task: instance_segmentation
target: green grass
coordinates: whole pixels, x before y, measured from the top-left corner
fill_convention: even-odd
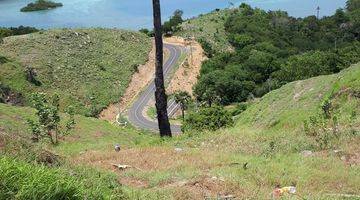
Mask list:
[[[95,115],[111,103],[117,102],[124,92],[127,87],[132,75],[135,71],[136,66],[140,65],[146,62],[151,46],[151,40],[143,34],[134,32],[111,29],[62,29],[44,31],[23,36],[19,36],[4,38],[5,42],[0,45],[0,55],[7,57],[10,61],[0,65],[0,83],[8,86],[14,90],[21,93],[27,98],[30,93],[36,91],[41,91],[49,93],[59,93],[62,98],[61,106],[64,108],[69,105],[73,104],[76,108],[77,113],[85,115]],[[36,86],[25,80],[25,67],[34,68],[38,74],[37,79],[43,84],[40,86]]]
[[[151,118],[153,120],[157,119],[156,118],[156,108],[154,107],[149,107],[147,111],[147,116]]]
[[[224,26],[226,19],[232,11],[228,9],[218,11],[214,11],[210,13],[201,15],[195,18],[187,20],[181,24],[181,30],[175,34],[185,38],[190,37],[194,37],[198,40],[205,40],[209,42],[215,52],[222,52],[231,50],[232,48],[229,42],[228,42]]]
[[[41,165],[28,163],[9,157],[0,157],[0,199],[17,199],[32,200],[43,199],[43,200],[62,199],[124,199],[124,194],[121,190],[120,186],[116,181],[116,177],[103,173],[97,172],[91,169],[84,168],[83,171],[77,169],[67,170],[64,168],[49,168]]]
[[[158,139],[149,132],[140,132],[129,126],[127,127],[121,127],[102,120],[77,115],[75,118],[76,124],[75,129],[71,132],[69,136],[64,138],[60,141],[61,145],[55,146],[51,146],[47,145],[48,141],[43,141],[45,147],[52,149],[65,156],[77,155],[83,152],[92,150],[96,151],[107,150],[112,150],[115,144],[119,144],[126,149],[135,146],[146,146],[152,143],[157,143]],[[0,133],[4,134],[12,140],[11,136],[15,135],[24,139],[30,140],[31,133],[27,124],[26,123],[26,119],[35,119],[35,109],[24,107],[17,107],[4,104],[0,104],[0,127],[2,131]],[[67,116],[64,113],[61,117],[65,120]]]
[[[96,158],[91,162],[92,158],[85,157],[90,160],[88,164],[98,166],[98,159],[104,158],[103,162],[107,164],[119,160],[125,160],[124,164],[130,164],[142,169],[130,169],[118,173],[119,179],[141,180],[146,183],[145,187],[139,188],[128,186],[121,187],[125,194],[131,199],[202,199],[202,192],[211,191],[210,195],[214,198],[219,194],[232,194],[239,198],[256,199],[267,199],[274,187],[278,184],[285,186],[296,184],[297,194],[306,199],[344,199],[340,197],[332,197],[328,194],[341,194],[360,195],[360,167],[358,163],[343,158],[358,159],[360,136],[360,101],[358,96],[360,89],[360,63],[337,74],[317,77],[306,80],[290,83],[268,94],[252,103],[249,108],[238,116],[234,127],[212,132],[192,132],[170,139],[163,140],[148,133],[142,133],[129,127],[123,128],[96,119],[77,116],[77,125],[73,133],[62,140],[58,146],[44,146],[60,154],[67,160],[75,158],[80,158],[89,151],[93,152]],[[303,126],[303,121],[314,115],[321,113],[321,103],[328,97],[332,98],[334,109],[338,116],[340,125],[341,135],[331,149],[319,150],[316,146],[316,142],[304,133]],[[28,108],[21,108],[0,104],[0,130],[6,134],[21,135],[28,135],[23,119],[33,116],[33,110]],[[119,154],[112,154],[113,144],[120,143],[126,151]],[[308,158],[301,154],[305,150],[311,150],[314,154]],[[350,114],[356,111],[356,118],[350,121]],[[183,148],[182,152],[176,152],[174,148]],[[355,133],[350,134],[350,128],[355,128]],[[342,150],[338,154],[333,150]]]

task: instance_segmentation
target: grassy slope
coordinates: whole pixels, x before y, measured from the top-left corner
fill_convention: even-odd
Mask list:
[[[351,67],[338,74],[318,77],[288,84],[283,87],[268,94],[254,104],[238,118],[235,127],[214,132],[186,134],[168,141],[162,141],[150,135],[142,134],[130,128],[118,128],[108,123],[94,119],[82,117],[77,118],[78,123],[75,133],[65,138],[59,146],[52,149],[65,157],[71,162],[88,164],[92,166],[111,169],[110,163],[128,164],[141,169],[134,168],[117,173],[121,183],[128,185],[125,189],[131,198],[150,199],[168,199],[172,197],[179,199],[202,199],[204,194],[215,197],[219,195],[232,194],[240,198],[267,199],[275,184],[288,185],[297,184],[298,194],[305,198],[309,197],[323,199],[331,199],[326,193],[342,193],[358,195],[360,179],[359,154],[360,101],[356,94],[360,89],[360,64]],[[303,120],[320,112],[320,106],[322,101],[331,94],[335,94],[333,99],[334,105],[339,116],[342,135],[334,148],[322,151],[317,149],[314,140],[306,136],[302,128]],[[25,126],[23,122],[26,117],[31,117],[31,109],[13,107],[0,104],[0,131],[8,134],[21,132],[26,135]],[[352,111],[356,111],[357,116],[351,125],[357,130],[354,136],[347,133],[349,126],[349,116]],[[114,153],[113,148],[113,143],[120,143],[125,148],[119,153]],[[305,150],[311,150],[315,152],[313,156],[305,157],[300,153]],[[183,152],[175,152],[174,147],[181,147]],[[332,149],[342,149],[341,153],[334,153]]]
[[[63,100],[62,104],[64,107],[74,102],[79,114],[87,114],[93,109],[100,110],[109,104],[118,100],[124,92],[137,65],[143,64],[146,60],[151,47],[151,42],[149,38],[142,34],[128,31],[105,29],[79,29],[69,30],[63,29],[61,30],[53,30],[22,36],[12,37],[6,38],[4,44],[0,44],[0,55],[6,56],[13,61],[0,65],[0,82],[22,93],[26,96],[33,91],[44,91],[50,93],[56,92],[61,94]],[[26,66],[34,67],[38,74],[38,78],[42,85],[37,87],[27,82],[24,77],[24,70]]]
[[[202,39],[208,41],[216,52],[220,52],[227,51],[232,48],[229,43],[225,32],[224,25],[227,17],[231,11],[227,9],[224,10],[216,11],[207,14],[201,15],[195,18],[187,20],[181,25],[181,31],[177,32],[176,35],[184,37],[184,38],[189,37],[195,37],[197,40]]]

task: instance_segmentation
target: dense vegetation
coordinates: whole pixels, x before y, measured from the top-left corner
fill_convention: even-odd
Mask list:
[[[0,43],[2,42],[2,38],[15,35],[22,35],[32,33],[40,31],[39,30],[33,27],[24,26],[21,26],[17,27],[12,27],[8,28],[0,27]]]
[[[349,1],[346,10],[338,9],[333,16],[318,19],[314,16],[302,18],[295,18],[282,11],[272,11],[266,12],[257,8],[251,8],[248,4],[243,4],[237,9],[233,10],[226,20],[224,26],[229,43],[234,47],[235,51],[222,53],[213,52],[210,44],[202,42],[205,51],[213,57],[203,64],[199,81],[194,90],[198,100],[208,102],[208,104],[218,103],[225,105],[235,102],[245,101],[250,98],[259,97],[291,81],[304,79],[315,76],[336,73],[354,63],[360,61],[360,34],[359,25],[360,10],[357,6],[357,1]]]
[[[34,3],[30,3],[26,6],[20,9],[22,10],[19,11],[23,12],[27,12],[43,10],[53,9],[58,7],[62,7],[63,5],[62,3],[58,3],[46,0],[38,0]]]
[[[201,108],[199,111],[195,112],[190,112],[186,118],[183,124],[182,128],[184,132],[198,131],[209,130],[216,130],[220,128],[230,127],[233,123],[232,117],[230,113],[222,107],[218,106],[212,106],[214,107],[205,108]]]
[[[12,94],[20,93],[24,100],[23,104],[29,105],[30,94],[34,92],[45,92],[51,95],[56,92],[61,96],[60,107],[62,111],[70,105],[74,107],[76,113],[91,116],[96,116],[104,108],[113,102],[117,102],[124,92],[132,75],[136,70],[137,66],[146,62],[151,46],[151,40],[143,34],[127,31],[104,29],[78,29],[72,30],[64,29],[62,30],[56,30],[42,31],[21,37],[10,37],[4,38],[4,42],[0,46],[0,56],[4,57],[4,62],[0,63],[0,84],[5,88],[9,88]]]

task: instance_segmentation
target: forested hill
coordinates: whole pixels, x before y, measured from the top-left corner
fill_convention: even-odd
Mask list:
[[[199,81],[195,88],[195,94],[198,100],[206,102],[215,102],[225,105],[237,102],[241,102],[254,97],[259,97],[289,82],[308,78],[320,75],[336,73],[352,64],[360,61],[360,9],[358,0],[349,0],[345,9],[339,8],[334,15],[318,19],[315,15],[302,18],[295,18],[290,16],[284,11],[266,11],[243,4],[237,9],[214,11],[209,14],[200,16],[195,19],[188,20],[181,25],[182,29],[176,34],[188,36],[190,28],[194,35],[202,44],[210,59],[203,64]]]

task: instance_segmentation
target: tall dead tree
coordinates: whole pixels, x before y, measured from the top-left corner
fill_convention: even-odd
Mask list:
[[[163,49],[162,32],[161,15],[160,4],[160,0],[153,0],[153,7],[154,29],[155,36],[156,56],[156,60],[155,69],[156,67],[155,76],[155,86],[156,88],[155,95],[157,114],[159,128],[161,137],[167,136],[172,137],[171,130],[167,110],[167,97],[165,91],[164,83],[163,64]]]

